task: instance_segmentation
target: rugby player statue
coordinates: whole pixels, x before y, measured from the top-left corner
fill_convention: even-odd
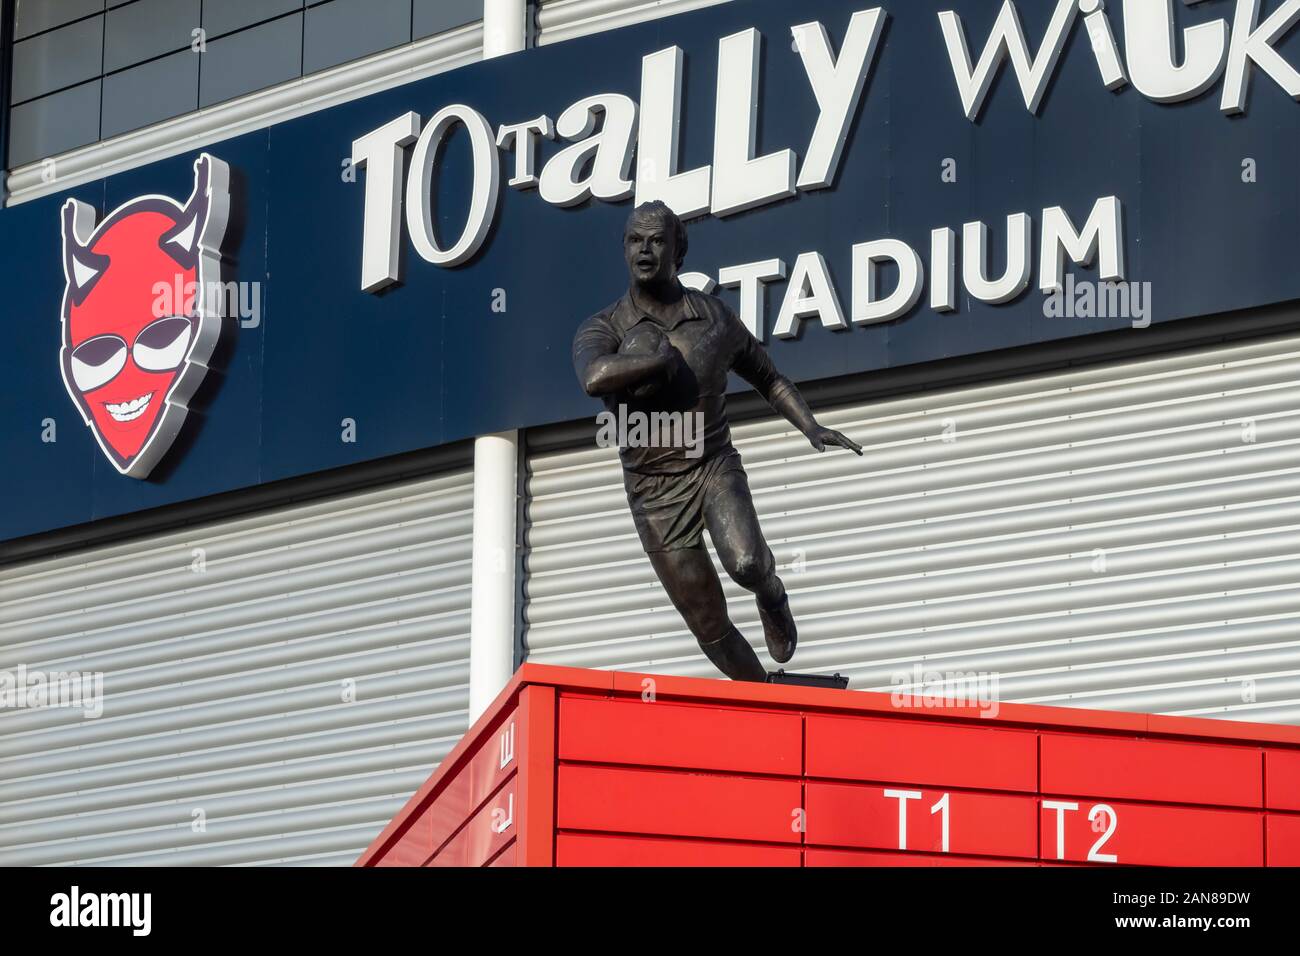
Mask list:
[[[762,345],[720,298],[684,288],[677,278],[689,245],[683,223],[665,203],[654,201],[634,208],[625,230],[622,247],[631,279],[627,295],[581,324],[573,343],[574,368],[585,391],[617,414],[619,404],[636,411],[694,414],[703,426],[702,447],[620,447],[627,497],[640,540],[663,587],[710,661],[730,679],[765,682],[768,675],[753,648],[730,620],[721,584],[702,539],[706,527],[724,568],[738,584],[755,594],[768,651],[778,664],[792,659],[798,637],[786,592],[759,524],[741,460],[731,441],[725,395],[729,371],[734,371],[753,386],[768,403],[806,436],[818,453],[833,445],[862,454],[862,449],[842,433],[819,425],[795,386],[776,370]]]

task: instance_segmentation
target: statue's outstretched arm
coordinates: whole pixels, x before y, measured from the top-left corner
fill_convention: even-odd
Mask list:
[[[829,445],[841,447],[862,455],[862,448],[842,433],[820,425],[796,386],[787,378],[778,372],[763,346],[733,316],[732,320],[741,345],[733,368],[740,376],[753,385],[771,407],[802,432],[816,451],[821,452]]]

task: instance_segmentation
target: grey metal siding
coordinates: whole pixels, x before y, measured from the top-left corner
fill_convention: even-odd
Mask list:
[[[0,568],[0,670],[93,671],[104,674],[104,711],[97,719],[69,707],[0,710],[0,864],[236,864],[294,862],[339,863],[355,858],[467,729],[472,471],[462,464],[431,476]]]
[[[819,418],[862,442],[868,456],[812,452],[804,439],[774,414],[733,428],[768,539],[779,563],[801,631],[794,669],[847,674],[854,688],[889,690],[918,663],[927,671],[996,672],[1000,699],[1300,724],[1300,400],[1300,335],[1289,333],[1240,342],[823,408]],[[531,661],[704,676],[713,674],[652,574],[628,515],[616,454],[588,445],[529,455],[525,641]],[[722,576],[733,617],[761,651],[761,633],[752,597]]]

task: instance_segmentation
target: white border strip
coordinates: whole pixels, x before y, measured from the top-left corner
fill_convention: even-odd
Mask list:
[[[475,23],[239,98],[17,168],[9,173],[6,207],[70,188],[74,186],[188,151],[481,60],[483,24]],[[46,171],[51,168],[56,172],[52,178]]]

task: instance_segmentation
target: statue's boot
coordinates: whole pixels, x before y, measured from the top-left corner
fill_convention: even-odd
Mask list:
[[[753,649],[738,630],[733,625],[723,637],[716,641],[708,643],[701,642],[700,646],[710,661],[724,674],[731,679],[739,681],[766,682],[767,673]]]
[[[774,608],[766,608],[759,602],[758,608],[768,650],[773,660],[782,664],[788,662],[793,656],[797,642],[797,629],[789,607],[788,594],[783,594],[781,601]]]

